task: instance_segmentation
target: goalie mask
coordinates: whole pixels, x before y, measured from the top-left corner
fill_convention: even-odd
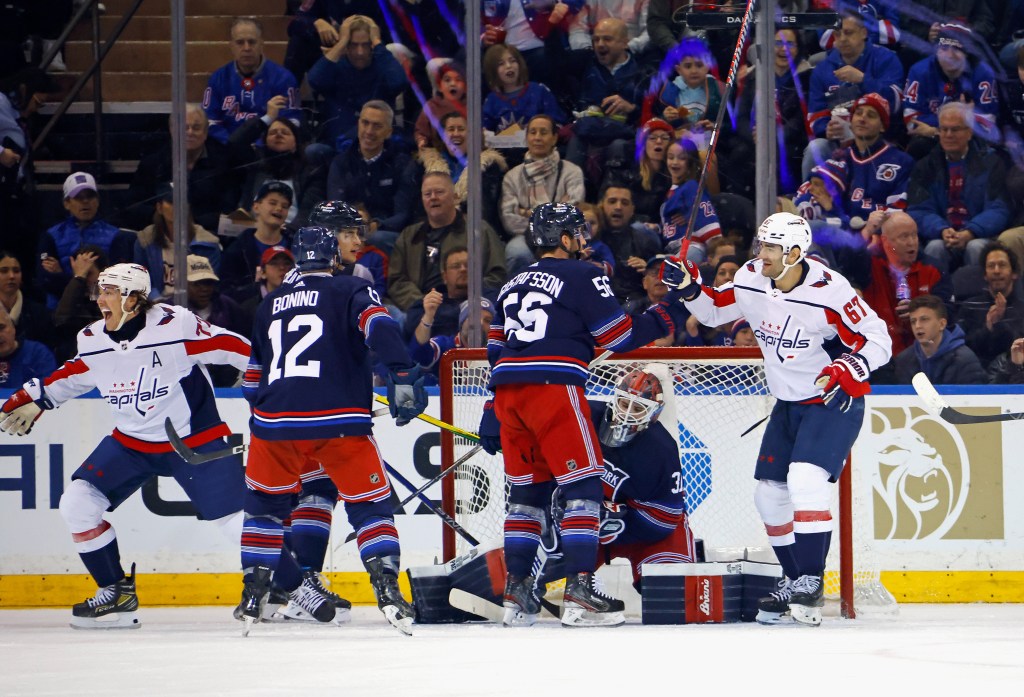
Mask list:
[[[607,407],[599,429],[599,438],[602,444],[609,447],[617,447],[627,444],[656,421],[664,407],[664,397],[661,382],[655,375],[639,370],[632,370],[616,386],[612,399]]]

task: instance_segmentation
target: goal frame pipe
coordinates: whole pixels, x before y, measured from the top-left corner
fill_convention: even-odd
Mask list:
[[[851,458],[848,454],[844,469],[839,481],[839,539],[840,611],[845,618],[855,618],[854,599],[854,574],[853,551]],[[763,353],[758,348],[725,347],[700,347],[690,348],[668,347],[651,347],[615,355],[615,360],[665,360],[752,359],[763,360]],[[439,376],[439,390],[441,405],[441,420],[454,424],[453,382],[452,375],[454,363],[462,361],[487,361],[486,349],[460,349],[448,350],[442,355]],[[442,510],[456,519],[455,483],[456,472],[442,478]],[[441,431],[442,468],[455,461],[455,437],[451,432]],[[454,558],[456,551],[456,537],[453,530],[444,525],[442,532],[442,559],[446,562]]]

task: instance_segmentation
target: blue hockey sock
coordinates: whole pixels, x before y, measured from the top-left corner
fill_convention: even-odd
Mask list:
[[[276,568],[273,575],[273,583],[278,586],[289,592],[295,590],[302,582],[302,571],[296,561],[287,547],[282,547]]]
[[[798,567],[798,575],[807,575],[822,576],[826,565],[826,559],[830,546],[831,532],[819,532],[815,533],[797,533],[795,537],[796,541],[794,545],[794,557]]]
[[[283,526],[280,520],[264,516],[252,516],[246,513],[241,536],[241,565],[243,569],[249,569],[258,565],[266,566],[272,569],[277,569],[283,545]]]
[[[800,576],[799,570],[800,566],[797,561],[795,552],[796,548],[796,544],[788,544],[790,545],[774,546],[772,547],[782,567],[784,573],[787,578],[794,580]]]
[[[504,524],[504,551],[506,567],[510,574],[520,577],[529,575],[539,546],[542,527],[542,520],[536,515],[542,511],[531,507],[518,505],[513,505],[506,516]]]
[[[572,499],[567,502],[565,512],[560,525],[560,530],[566,575],[571,575],[582,572],[593,572],[596,566],[598,546],[599,504],[595,501],[584,499]]]
[[[293,511],[291,517],[291,528],[288,543],[302,568],[322,571],[330,536],[334,507],[334,502],[320,497],[309,497],[303,499]]]
[[[92,551],[79,553],[82,560],[87,569],[94,579],[99,587],[105,587],[113,584],[124,578],[125,574],[120,561],[118,544],[115,536],[112,541],[100,548]]]
[[[377,557],[400,557],[400,547],[398,534],[392,517],[369,517],[363,521],[357,531],[357,540],[360,556],[364,563],[367,559]]]

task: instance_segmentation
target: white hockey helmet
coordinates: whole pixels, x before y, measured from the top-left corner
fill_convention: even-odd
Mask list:
[[[812,235],[810,227],[806,220],[799,216],[788,212],[780,212],[771,215],[765,219],[757,231],[756,238],[760,243],[776,244],[781,246],[784,260],[788,257],[793,247],[798,247],[800,251],[800,257],[792,264],[784,263],[782,274],[805,258],[812,241]]]
[[[100,273],[97,282],[98,286],[112,286],[118,288],[122,298],[121,302],[122,316],[118,329],[122,326],[127,319],[129,310],[125,307],[127,300],[133,293],[137,293],[143,298],[148,298],[151,290],[151,285],[149,272],[144,266],[130,263],[119,263],[108,267]]]

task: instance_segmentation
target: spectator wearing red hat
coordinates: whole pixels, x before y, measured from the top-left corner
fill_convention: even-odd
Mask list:
[[[733,324],[730,331],[730,338],[733,346],[740,347],[758,347],[757,341],[753,331],[750,326],[749,322],[744,319],[740,319]]]
[[[941,24],[935,40],[935,54],[917,62],[909,69],[904,94],[904,120],[912,137],[906,150],[916,159],[922,159],[934,145],[938,136],[938,108],[949,102],[968,102],[974,105],[974,132],[992,143],[998,141],[999,135],[996,123],[998,112],[998,100],[995,74],[991,66],[979,58],[975,48],[976,44],[972,31],[962,24]]]
[[[824,224],[832,228],[832,234],[815,236],[816,243],[832,252],[831,260],[844,270],[846,250],[859,251],[872,242],[879,231],[881,220],[876,212],[905,208],[910,174],[915,162],[911,157],[882,137],[890,124],[889,104],[880,94],[870,93],[859,98],[853,103],[851,125],[854,139],[851,144],[837,151],[827,160],[814,168],[808,180],[799,190],[795,202],[801,215],[812,223],[812,229],[819,230]],[[852,237],[843,232],[860,233]]]
[[[268,294],[282,285],[286,276],[295,266],[294,254],[285,246],[278,245],[267,248],[263,253],[260,262],[260,272],[257,279],[254,283],[239,290],[233,296],[247,317],[251,320],[255,315],[256,308]]]

